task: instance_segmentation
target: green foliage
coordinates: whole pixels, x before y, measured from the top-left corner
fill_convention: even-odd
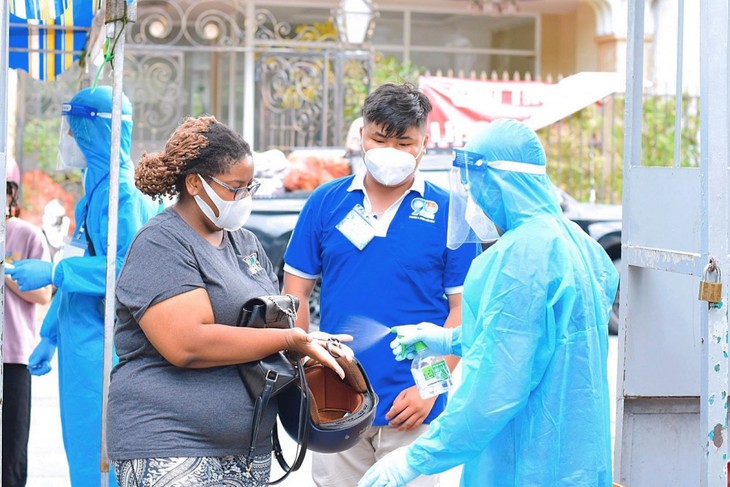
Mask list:
[[[360,115],[362,105],[370,89],[386,82],[402,82],[409,81],[416,84],[418,75],[426,70],[419,67],[410,62],[401,62],[394,56],[387,56],[381,53],[375,53],[373,57],[372,73],[368,73],[368,60],[361,56],[349,58],[345,57],[342,67],[342,80],[335,79],[336,75],[334,65],[330,66],[327,75],[331,87],[341,82],[344,92],[344,122],[347,127]],[[289,107],[298,107],[304,99],[309,102],[316,102],[320,92],[315,80],[295,80],[295,82],[281,87],[277,94],[279,99],[283,100],[282,106]],[[293,29],[291,38],[303,41],[318,42],[337,41],[337,27],[329,20],[322,23],[304,24],[298,25]],[[311,89],[297,90],[294,86],[309,86]]]
[[[55,171],[57,154],[57,150],[59,139],[59,118],[54,117],[49,119],[38,119],[32,120],[24,126],[23,151],[26,156],[35,156],[39,167],[42,171],[50,174]]]
[[[25,124],[23,138],[23,151],[24,157],[28,157],[34,160],[40,170],[47,174],[55,181],[65,186],[69,184],[81,183],[81,174],[80,170],[66,171],[57,171],[57,162],[60,118],[53,117],[48,119],[33,119]]]
[[[609,100],[601,105],[591,105],[567,118],[542,129],[538,132],[545,147],[548,161],[548,170],[554,183],[569,193],[578,200],[612,203],[621,202],[622,171],[621,160],[613,151],[623,143],[617,143],[605,124],[611,123],[607,116],[611,106],[606,106],[614,100]]]
[[[331,20],[327,20],[326,22],[316,22],[310,25],[302,24],[296,26],[294,30],[294,38],[303,41],[312,41],[333,40],[337,38],[337,29]]]
[[[621,95],[616,95],[583,109],[569,117],[542,129],[538,133],[545,146],[548,159],[548,171],[553,182],[581,201],[594,201],[600,203],[620,203],[622,199],[623,167],[624,122],[625,98]],[[672,167],[674,163],[675,137],[675,115],[676,103],[674,97],[645,96],[643,106],[642,131],[642,156],[641,165],[650,166]],[[699,100],[685,95],[682,101],[679,156],[681,167],[697,167],[699,163],[699,129],[700,123]]]
[[[670,167],[675,166],[675,141],[676,101],[675,97],[667,97],[656,96],[645,98],[643,106],[642,135],[642,165]],[[686,96],[682,98],[681,112],[679,116],[681,120],[679,156],[681,167],[697,167],[699,163],[699,105],[697,99]]]
[[[404,62],[399,61],[395,56],[386,56],[381,53],[376,53],[374,62],[373,85],[377,86],[386,82],[396,82],[398,83],[409,82],[417,84],[419,75],[425,71],[425,68],[419,67],[415,65],[410,61]]]
[[[366,65],[359,61],[351,60],[344,63],[344,81],[345,98],[344,119],[347,126],[360,115],[360,111],[365,98],[368,93],[368,75]]]
[[[388,82],[402,83],[407,81],[417,84],[418,76],[426,70],[419,67],[410,62],[401,62],[394,56],[387,56],[381,53],[374,53],[372,81],[369,84],[366,67],[361,61],[352,60],[345,63],[344,81],[345,85],[345,120],[348,125],[354,120],[360,116],[360,110],[369,90],[382,84]]]

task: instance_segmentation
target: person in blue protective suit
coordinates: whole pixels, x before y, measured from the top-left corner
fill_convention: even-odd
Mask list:
[[[100,457],[102,398],[104,318],[110,163],[111,153],[112,93],[111,86],[82,89],[62,109],[62,128],[59,146],[59,163],[64,167],[82,168],[83,173],[84,195],[77,204],[75,210],[76,229],[71,241],[64,246],[62,259],[55,264],[37,259],[27,259],[15,263],[15,268],[6,271],[18,284],[21,291],[35,289],[52,283],[57,290],[41,328],[41,341],[31,354],[28,366],[33,375],[42,375],[50,371],[53,354],[58,349],[59,384],[62,430],[72,485],[76,487],[100,486]],[[117,232],[117,272],[120,268],[135,232],[161,208],[136,189],[134,183],[134,167],[130,160],[132,133],[132,106],[127,98],[123,96],[120,153],[119,194]],[[110,483],[116,485],[112,476]]]
[[[358,486],[402,486],[421,475],[431,475],[463,463],[461,486],[522,486],[539,485],[612,486],[609,393],[607,367],[609,313],[618,287],[618,274],[602,247],[563,215],[546,172],[546,154],[535,132],[521,122],[499,119],[477,133],[455,155],[456,179],[466,187],[464,213],[450,221],[451,245],[481,232],[480,226],[490,219],[502,237],[472,263],[464,285],[462,326],[451,330],[425,323],[397,327],[399,335],[391,345],[398,359],[414,355],[414,343],[420,340],[435,354],[453,353],[462,356],[462,381],[443,412],[415,442],[384,457],[365,474]],[[453,189],[452,198],[459,198],[459,188]],[[464,231],[465,222],[476,231]],[[484,212],[468,211],[471,207]]]

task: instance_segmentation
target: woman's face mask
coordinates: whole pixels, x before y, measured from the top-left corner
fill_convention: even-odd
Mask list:
[[[404,151],[389,147],[381,147],[372,149],[365,151],[363,147],[364,157],[364,163],[369,173],[381,184],[385,186],[396,186],[402,183],[411,175],[415,172],[418,157],[423,149],[422,146],[416,156]]]
[[[87,162],[85,157],[74,137],[70,133],[66,132],[61,137],[58,148],[59,151],[57,168],[60,170],[69,169],[83,169],[87,167]]]
[[[217,218],[214,211],[199,195],[195,195],[194,198],[200,209],[213,224],[219,228],[230,231],[234,231],[239,229],[247,222],[252,210],[252,197],[248,196],[236,201],[231,201],[223,200],[211,187],[202,176],[198,175],[202,183],[206,193],[218,210]]]

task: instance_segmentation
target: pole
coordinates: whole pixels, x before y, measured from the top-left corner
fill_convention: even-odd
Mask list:
[[[246,13],[245,38],[246,50],[244,56],[244,82],[243,107],[243,126],[242,131],[244,140],[248,142],[254,150],[265,151],[265,147],[257,147],[257,142],[255,139],[255,115],[256,111],[255,94],[255,71],[256,67],[255,62],[255,35],[257,27],[254,2],[251,1],[246,3]]]
[[[0,5],[0,102],[0,106],[8,107],[8,95],[7,78],[9,66],[8,55],[9,31],[9,21],[7,9],[8,2],[2,1]],[[0,181],[4,188],[6,179],[7,137],[7,110],[1,108],[0,113]],[[5,256],[5,218],[0,220],[0,255]],[[4,321],[4,312],[0,316],[0,359],[2,359]],[[4,404],[3,386],[4,378],[4,371],[0,361],[0,404]],[[0,304],[4,310],[4,278],[0,282]],[[0,407],[0,441],[2,438],[2,412],[4,408]],[[0,270],[4,271],[4,259],[2,259]],[[0,465],[2,460],[2,454],[0,450]],[[2,484],[2,479],[0,479],[0,487]]]
[[[136,3],[132,0],[107,0],[105,21],[107,29],[107,36],[114,46],[113,67],[112,119],[109,191],[109,203],[106,280],[104,326],[104,350],[102,396],[101,461],[101,487],[109,486],[109,463],[107,451],[107,423],[108,393],[113,351],[113,332],[115,317],[115,291],[116,277],[119,177],[123,83],[124,50],[125,42],[125,25],[136,20]]]

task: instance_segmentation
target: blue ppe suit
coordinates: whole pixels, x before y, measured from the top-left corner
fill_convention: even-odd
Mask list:
[[[84,195],[77,204],[75,210],[76,232],[74,237],[90,243],[83,256],[67,257],[57,263],[53,275],[53,283],[57,290],[41,328],[41,336],[57,345],[59,386],[62,432],[73,487],[97,487],[100,483],[100,450],[101,434],[104,318],[110,159],[111,155],[111,118],[97,116],[89,117],[68,115],[67,120],[75,139],[87,160],[87,167],[84,171]],[[132,121],[122,121],[121,135],[117,251],[117,273],[121,268],[124,258],[135,234],[146,221],[159,211],[159,206],[134,187],[134,167],[129,158],[132,138]],[[94,113],[112,114],[112,89],[105,85],[94,89],[88,88],[77,93],[70,102],[72,106],[91,108]],[[123,96],[122,113],[131,116],[132,106],[127,98]],[[115,485],[114,476],[110,474],[110,485]]]
[[[612,486],[612,473],[609,394],[607,375],[608,329],[609,314],[618,287],[618,273],[602,247],[562,213],[551,183],[546,174],[533,174],[545,166],[545,152],[536,134],[524,124],[511,120],[499,120],[475,135],[463,149],[482,155],[484,164],[468,170],[469,194],[503,233],[496,243],[473,261],[464,285],[461,334],[462,383],[429,430],[408,448],[407,463],[421,474],[434,474],[463,463],[462,486]]]

